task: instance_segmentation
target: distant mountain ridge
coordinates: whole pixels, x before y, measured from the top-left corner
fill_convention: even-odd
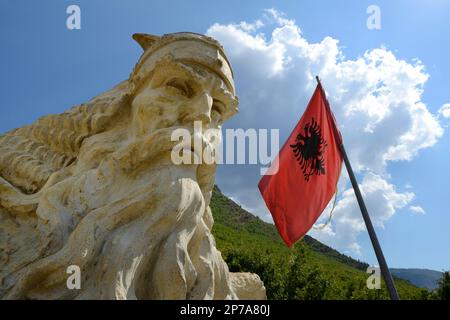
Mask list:
[[[413,284],[419,287],[428,289],[430,291],[435,289],[438,287],[438,283],[441,278],[443,273],[435,270],[426,269],[410,268],[390,268],[392,274],[397,277],[403,279],[410,281]]]

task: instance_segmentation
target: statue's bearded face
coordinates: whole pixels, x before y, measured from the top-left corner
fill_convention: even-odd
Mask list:
[[[139,87],[132,103],[135,132],[138,136],[146,135],[158,129],[179,126],[193,129],[194,121],[201,121],[204,130],[209,129],[215,129],[219,130],[223,121],[230,117],[236,104],[236,98],[229,90],[222,79],[215,73],[200,65],[190,65],[186,63],[169,60],[157,64],[149,76]]]
[[[207,68],[198,64],[191,64],[167,59],[156,64],[152,71],[136,90],[132,104],[132,134],[136,137],[155,136],[155,152],[161,153],[163,151],[169,153],[176,142],[171,142],[171,134],[174,130],[182,128],[194,133],[194,122],[201,122],[203,147],[209,143],[216,144],[221,138],[221,124],[236,112],[237,99],[219,75]],[[204,169],[212,166],[200,166],[199,169]],[[159,146],[167,144],[167,147],[162,148]],[[193,150],[196,154],[199,150]],[[203,134],[207,131],[207,135]]]

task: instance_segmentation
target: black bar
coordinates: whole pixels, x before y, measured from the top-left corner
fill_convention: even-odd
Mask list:
[[[343,144],[344,143],[340,143],[340,150],[343,157],[346,168],[351,181],[352,186],[354,190],[359,206],[375,252],[378,262],[388,290],[391,300],[400,300],[391,274],[388,267],[374,229],[359,187]],[[328,102],[324,91],[322,91],[326,106],[328,113],[329,111],[332,116],[332,112]],[[320,80],[318,76],[316,76],[316,80],[320,86],[321,90],[323,90]],[[334,129],[336,138],[340,137],[339,133],[335,127]]]

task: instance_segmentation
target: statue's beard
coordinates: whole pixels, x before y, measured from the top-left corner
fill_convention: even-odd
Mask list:
[[[177,167],[180,173],[185,172],[195,171],[195,178],[205,198],[208,203],[214,184],[217,156],[217,147],[211,142],[216,141],[220,141],[221,137],[220,129],[216,128],[216,134],[207,136],[198,133],[194,133],[194,128],[185,126],[176,122],[171,125],[162,128],[159,126],[152,126],[154,129],[144,135],[138,137],[139,150],[137,151],[131,146],[124,148],[120,151],[113,154],[113,158],[117,159],[126,167],[131,169],[142,165],[146,167],[146,170],[152,170],[152,167]],[[180,130],[188,130],[192,138],[196,134],[197,140],[201,142],[194,145],[194,138],[186,144],[172,138],[173,131]],[[191,160],[195,158],[199,159],[196,165],[193,160],[190,164],[183,163],[175,164],[172,159],[171,153],[176,152],[178,156],[180,151],[185,153],[192,154]],[[210,157],[207,164],[204,160],[204,152],[209,152]],[[129,156],[130,152],[134,153],[133,156]],[[183,145],[182,150],[180,150],[180,145]],[[211,150],[216,150],[211,154]]]
[[[234,298],[229,285],[228,270],[216,248],[211,234],[212,216],[208,206],[214,181],[214,165],[174,165],[170,160],[170,152],[174,143],[169,140],[173,127],[156,130],[140,141],[136,148],[126,148],[103,161],[97,169],[77,174],[57,186],[50,202],[44,201],[38,209],[56,217],[72,212],[72,222],[59,224],[67,218],[55,219],[56,225],[51,222],[42,229],[48,234],[59,234],[54,240],[57,244],[51,253],[29,265],[12,276],[17,279],[6,297],[13,298],[39,298],[174,299]],[[81,290],[68,290],[66,286],[66,268],[71,265],[79,266],[82,271]],[[76,216],[80,204],[85,205],[84,214]]]

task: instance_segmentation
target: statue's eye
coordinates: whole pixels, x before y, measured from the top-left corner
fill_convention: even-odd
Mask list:
[[[179,93],[187,97],[192,97],[194,93],[192,88],[186,81],[179,79],[171,79],[166,83],[166,87],[173,88],[175,88],[178,92]]]
[[[221,118],[222,118],[225,111],[225,106],[222,102],[215,99],[213,99],[212,111],[216,112]]]

